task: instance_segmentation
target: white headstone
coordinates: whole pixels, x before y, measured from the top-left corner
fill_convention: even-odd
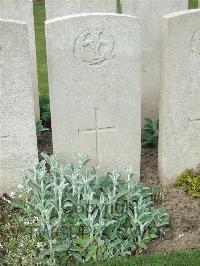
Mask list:
[[[158,119],[159,98],[159,94],[161,85],[160,74],[161,76],[160,68],[161,70],[161,17],[166,14],[186,9],[188,9],[188,0],[121,0],[123,13],[139,17],[141,20],[141,32],[142,66],[142,122],[144,117],[150,117],[148,118]]]
[[[63,16],[81,13],[102,12],[106,12],[110,13],[113,12],[115,13],[117,8],[116,5],[116,0],[45,0],[46,18],[47,20]]]
[[[29,36],[29,42],[31,58],[32,83],[34,100],[35,108],[35,115],[36,121],[38,121],[40,117],[39,98],[38,87],[37,68],[36,53],[35,38],[34,23],[33,8],[33,4],[31,0],[0,0],[0,18],[3,19],[7,19],[18,20],[26,22],[28,24]]]
[[[160,125],[159,148],[159,172],[161,179],[164,184],[173,182],[179,174],[187,168],[196,167],[200,162],[200,74],[200,10],[180,12],[164,16],[163,21],[163,55],[162,78],[162,86],[160,102]]]
[[[139,176],[140,160],[140,135],[141,131],[140,104],[140,76],[141,72],[140,65],[140,31],[138,19],[130,16],[109,14],[96,14],[86,15],[81,15],[64,17],[52,20],[46,22],[46,31],[49,77],[53,138],[54,150],[62,160],[70,160],[73,158],[72,153],[77,151],[90,156],[94,165],[104,171],[114,169],[118,169],[122,166],[126,166],[133,165],[136,170],[137,176]]]
[[[22,175],[22,170],[28,168],[33,160],[37,160],[37,149],[36,134],[34,114],[34,106],[32,89],[29,47],[28,38],[28,29],[26,24],[21,22],[10,20],[0,20],[0,194],[16,190]]]

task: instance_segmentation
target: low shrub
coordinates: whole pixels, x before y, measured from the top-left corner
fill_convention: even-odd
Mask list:
[[[50,107],[50,103],[49,96],[47,95],[44,95],[40,96],[40,112],[42,123],[45,127],[50,128],[51,128],[51,118]]]
[[[182,187],[193,197],[200,197],[200,171],[199,169],[195,170],[191,169],[187,169],[179,176],[178,176],[177,180],[176,185]]]
[[[142,130],[142,144],[145,148],[146,147],[154,148],[158,146],[158,142],[159,128],[159,122],[158,120],[154,121],[148,118],[144,118],[144,126]]]
[[[160,234],[164,234],[167,229],[168,221],[168,216],[163,208],[153,208],[152,193],[149,188],[143,187],[141,183],[134,179],[134,174],[132,169],[126,170],[126,178],[122,178],[122,175],[116,172],[109,172],[106,177],[100,176],[93,167],[86,167],[89,160],[80,155],[76,155],[77,163],[70,163],[66,165],[59,164],[54,155],[50,157],[43,154],[43,160],[27,173],[23,180],[23,200],[14,202],[13,204],[24,209],[30,218],[38,222],[34,225],[40,239],[41,247],[40,256],[47,265],[65,265],[71,261],[85,262],[90,261],[102,260],[118,256],[128,256],[135,253],[139,249],[147,249],[147,245],[150,240],[155,238]]]

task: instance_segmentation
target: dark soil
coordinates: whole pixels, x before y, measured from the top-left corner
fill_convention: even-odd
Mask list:
[[[200,248],[200,200],[191,198],[188,194],[179,188],[172,186],[168,186],[163,188],[160,182],[158,177],[157,166],[157,154],[156,150],[152,149],[143,149],[142,152],[141,175],[141,180],[145,185],[150,186],[157,186],[162,188],[163,192],[164,200],[159,204],[166,210],[169,215],[171,224],[171,230],[166,236],[156,240],[152,241],[150,248],[150,252],[159,253],[167,252],[175,250],[183,250],[195,248]]]
[[[39,159],[43,158],[41,157],[41,153],[43,152],[49,155],[53,153],[52,136],[50,131],[45,131],[47,132],[44,132],[39,136],[38,141],[38,149]]]

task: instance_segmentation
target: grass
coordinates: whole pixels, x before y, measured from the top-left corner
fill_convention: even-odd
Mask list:
[[[189,9],[196,8],[198,8],[198,0],[189,0]]]
[[[200,253],[197,249],[193,251],[179,252],[173,252],[169,253],[166,255],[160,255],[140,256],[135,258],[129,259],[122,259],[110,261],[102,263],[92,263],[86,265],[90,266],[120,266],[118,265],[125,266],[186,266],[190,265],[191,266],[195,266],[200,265]]]
[[[39,87],[40,95],[44,95],[48,94],[48,81],[47,62],[46,51],[45,32],[44,28],[45,14],[45,7],[44,3],[35,3],[34,6],[35,25],[36,43],[37,58],[38,70]]]

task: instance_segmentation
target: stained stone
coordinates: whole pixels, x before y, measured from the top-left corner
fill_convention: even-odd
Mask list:
[[[116,5],[116,0],[47,0],[45,1],[46,17],[48,19],[52,19],[58,17],[80,13],[102,12],[113,12],[115,13],[117,8]]]
[[[29,36],[29,40],[31,59],[32,81],[35,109],[35,117],[37,121],[38,121],[40,117],[39,98],[38,88],[37,69],[36,53],[35,38],[34,23],[33,8],[33,4],[31,0],[0,0],[0,18],[4,19],[8,19],[24,21],[28,24]]]
[[[173,182],[179,174],[187,168],[196,167],[200,162],[200,92],[199,94],[200,75],[200,10],[194,10],[174,13],[163,17],[163,48],[162,85],[160,105],[160,125],[159,148],[159,174],[163,183],[165,184]]]
[[[188,9],[188,0],[121,0],[122,4],[122,9],[123,13],[139,17],[141,20],[141,38],[142,60],[142,122],[144,117],[158,119],[159,99],[159,95],[161,84],[160,76],[161,74],[160,70],[161,68],[161,17],[166,14],[186,9]]]
[[[120,169],[120,167],[133,165],[136,171],[136,176],[139,177],[140,161],[140,135],[141,131],[140,86],[140,78],[141,72],[140,63],[140,29],[138,19],[130,16],[109,14],[98,14],[84,15],[79,15],[69,16],[51,20],[46,22],[46,31],[49,78],[50,94],[52,117],[52,126],[54,151],[62,161],[70,161],[73,157],[72,152],[80,152],[91,157],[93,165],[104,171],[115,169]]]
[[[37,151],[36,134],[34,112],[34,106],[32,88],[29,47],[28,38],[28,29],[26,24],[18,21],[8,20],[1,20],[0,21],[0,195],[6,192],[15,191],[22,175],[22,170],[28,168],[31,162],[37,160]]]

